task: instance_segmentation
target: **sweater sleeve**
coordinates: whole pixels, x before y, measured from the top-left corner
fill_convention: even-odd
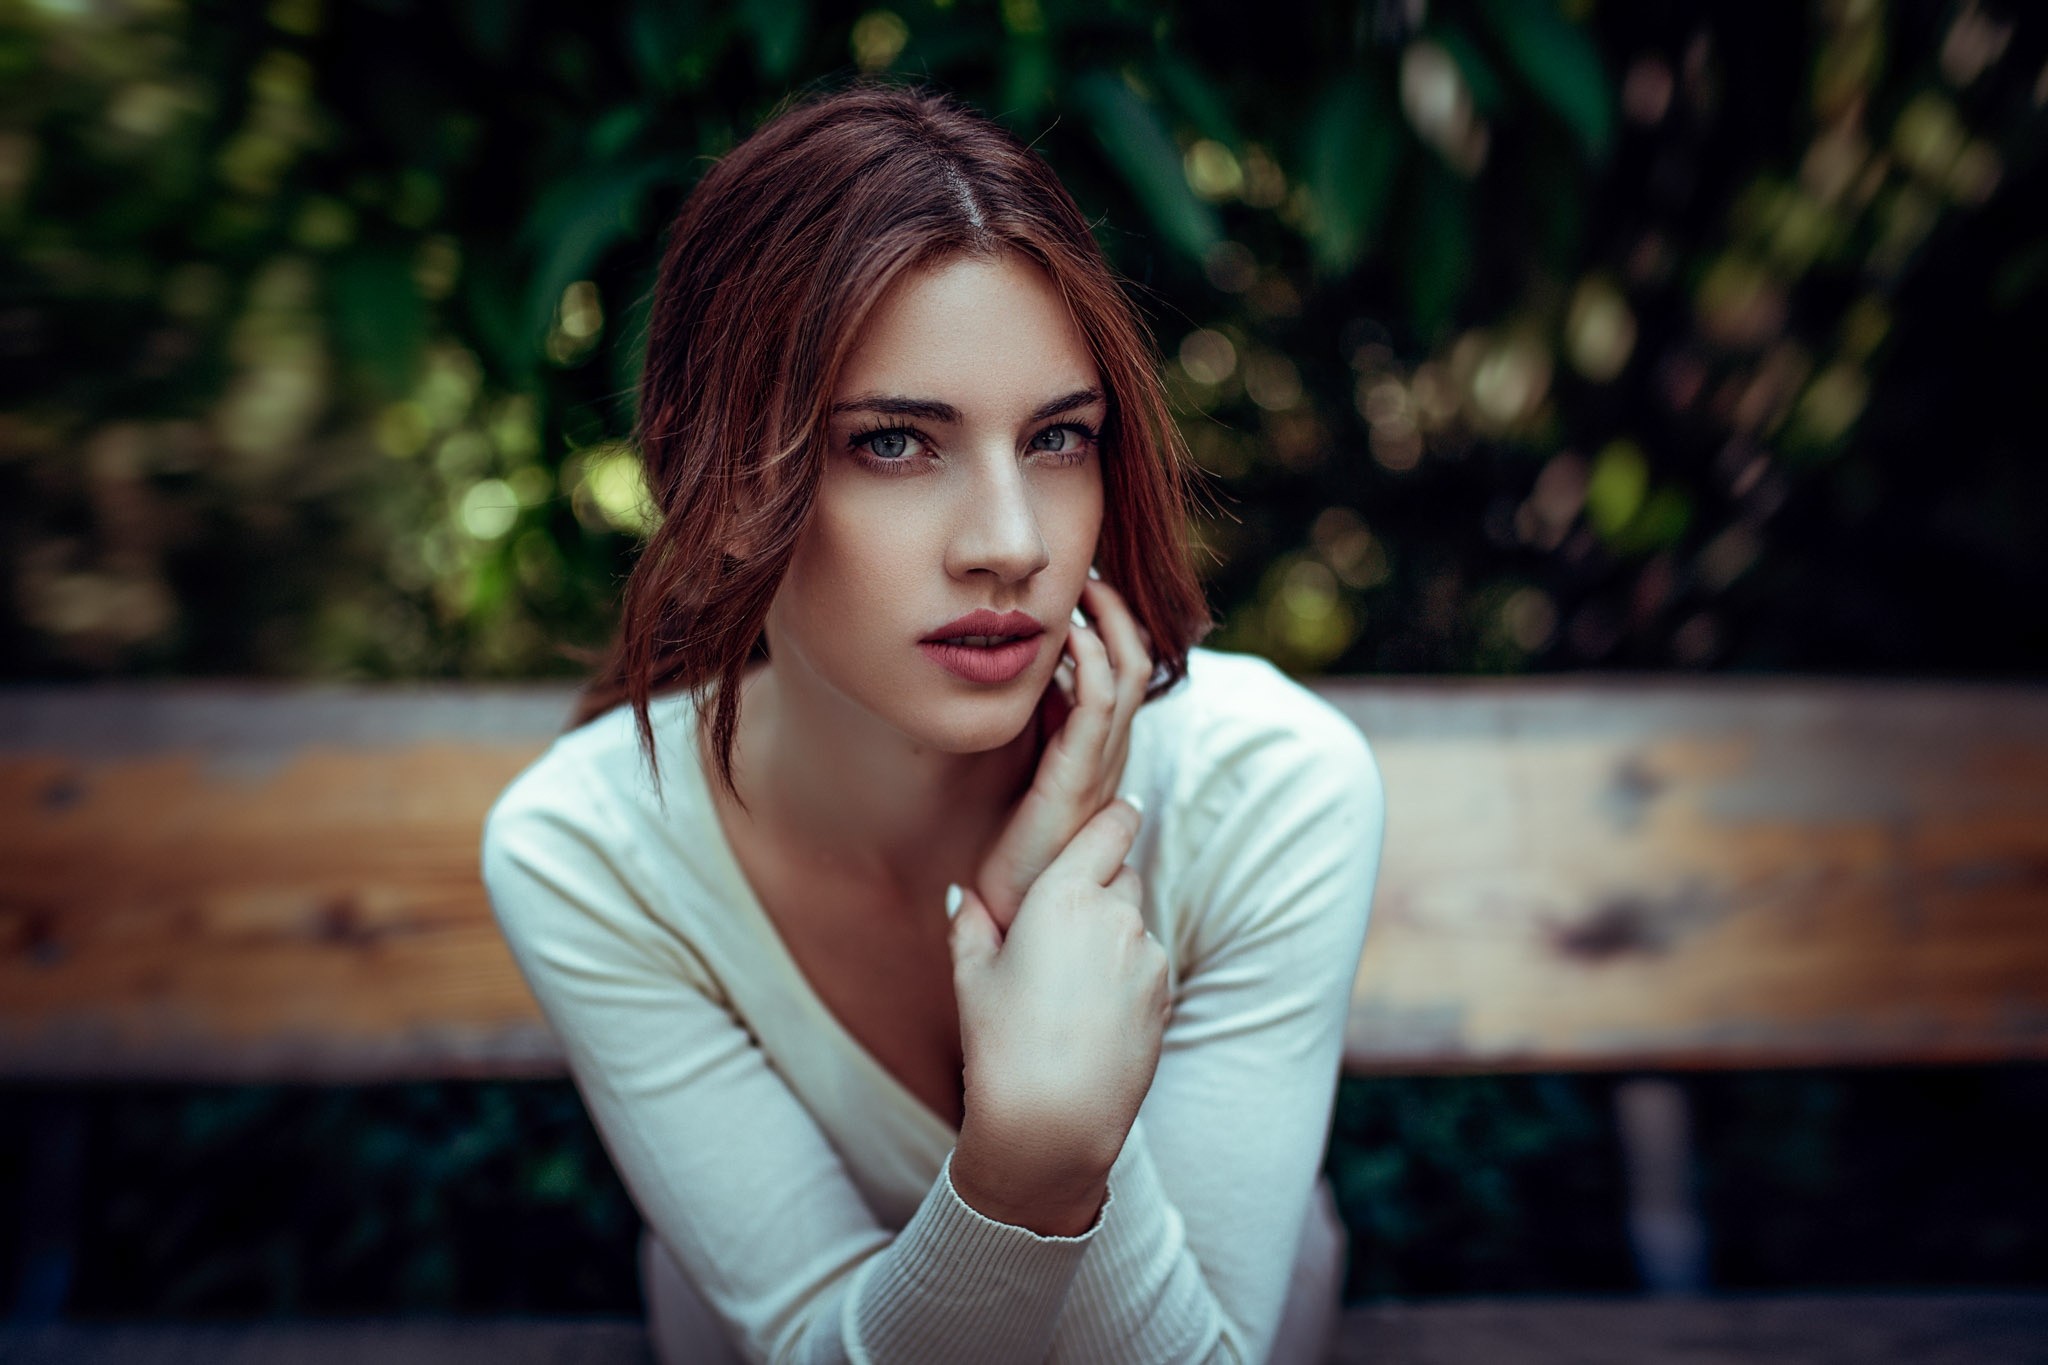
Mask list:
[[[1204,727],[1209,754],[1170,806],[1178,828],[1162,832],[1176,851],[1158,890],[1180,904],[1183,932],[1174,948],[1183,970],[1154,1083],[1109,1182],[1114,1201],[1076,1278],[1054,1346],[1060,1361],[1265,1362],[1277,1333],[1326,1143],[1352,986],[1361,954],[1383,837],[1384,795],[1371,750],[1348,718],[1304,691],[1298,715],[1283,728],[1231,721]]]
[[[894,1235],[872,1215],[823,1133],[729,1007],[712,972],[684,940],[653,916],[636,891],[628,853],[596,791],[571,772],[530,773],[502,796],[487,822],[482,845],[483,874],[496,917],[527,981],[564,1047],[570,1069],[604,1144],[638,1207],[750,1361],[946,1363],[966,1358],[1020,1364],[1044,1360],[1074,1275],[1115,1200],[1113,1193],[1089,1230],[1073,1238],[1050,1237],[986,1218],[961,1200],[950,1183],[950,1157],[910,1222]]]

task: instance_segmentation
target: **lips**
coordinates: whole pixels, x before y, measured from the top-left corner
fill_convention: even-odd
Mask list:
[[[1036,619],[1021,611],[1001,613],[982,608],[936,629],[919,643],[927,658],[962,680],[983,685],[999,685],[1012,682],[1029,670],[1040,652],[1044,630]]]
[[[978,609],[923,636],[921,643],[944,643],[974,647],[998,647],[1008,642],[1032,638],[1043,633],[1043,628],[1036,619],[1021,611],[998,613],[988,609]]]
[[[1000,685],[1012,682],[1028,672],[1038,657],[1043,644],[1042,634],[1008,639],[995,646],[974,646],[942,641],[921,641],[920,650],[934,663],[966,682],[988,685]]]

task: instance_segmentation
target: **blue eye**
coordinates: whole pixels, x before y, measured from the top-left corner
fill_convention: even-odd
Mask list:
[[[1098,437],[1093,429],[1079,423],[1061,423],[1040,433],[1032,439],[1032,450],[1055,455],[1060,463],[1069,463],[1084,458],[1088,449]]]
[[[918,463],[916,456],[919,449],[929,444],[914,431],[904,427],[878,427],[854,434],[849,441],[849,448],[858,460],[872,468],[889,472],[911,468]]]
[[[866,432],[857,432],[848,444],[856,454],[874,465],[907,465],[910,456],[915,456],[927,444],[923,437],[902,426],[880,426]]]

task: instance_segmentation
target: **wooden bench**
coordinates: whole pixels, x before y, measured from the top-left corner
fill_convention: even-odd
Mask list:
[[[2048,688],[1717,679],[1676,682],[1573,680],[1329,682],[1318,687],[1373,739],[1391,801],[1384,869],[1347,1038],[1347,1068],[1355,1074],[1529,1070],[1631,1071],[2048,1058]],[[563,688],[317,688],[196,685],[0,691],[0,1081],[325,1081],[560,1076],[561,1056],[497,934],[475,873],[480,819],[497,793],[557,731],[569,701]],[[1633,1343],[1617,1360],[1878,1360],[1816,1343],[1940,1338],[1949,1361],[2016,1360],[2011,1342],[2048,1340],[2048,1295],[1378,1306],[1348,1314],[1343,1360],[1602,1360],[1600,1341]],[[1639,1257],[1653,1286],[1688,1289],[1683,1093],[1652,1079],[1621,1089]],[[566,1333],[586,1333],[583,1359],[634,1359],[645,1347],[630,1324],[400,1324],[265,1328],[265,1360],[356,1359],[330,1333],[371,1332],[381,1358],[450,1359],[456,1335],[500,1365]],[[75,1360],[129,1331],[120,1359],[236,1359],[259,1338],[217,1329],[97,1329],[20,1322],[0,1333],[6,1359]]]

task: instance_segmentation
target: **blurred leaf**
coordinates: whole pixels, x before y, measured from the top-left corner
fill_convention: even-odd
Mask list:
[[[1680,539],[1690,524],[1692,516],[1691,500],[1680,488],[1665,485],[1656,490],[1643,504],[1633,519],[1611,541],[1617,549],[1633,552],[1670,547]]]
[[[1432,158],[1421,163],[1420,184],[1411,221],[1407,257],[1407,275],[1411,316],[1418,337],[1426,340],[1437,337],[1450,322],[1467,285],[1473,254],[1473,228],[1469,187]]]
[[[1649,480],[1648,464],[1641,448],[1632,441],[1616,439],[1603,448],[1596,458],[1588,480],[1585,497],[1587,517],[1594,529],[1609,540],[1616,538],[1636,516],[1643,503]]]
[[[502,64],[511,57],[526,8],[526,0],[466,0],[456,8],[458,17],[475,50],[493,62]]]
[[[1587,157],[1603,160],[1611,145],[1614,129],[1614,95],[1597,51],[1586,31],[1564,17],[1550,0],[1480,0],[1494,32],[1526,83],[1574,133]]]
[[[1204,136],[1235,149],[1243,146],[1243,140],[1224,94],[1205,74],[1183,59],[1170,53],[1159,53],[1152,58],[1147,68],[1171,102]]]
[[[539,355],[536,339],[525,329],[523,305],[515,283],[521,273],[512,266],[507,250],[478,244],[464,269],[461,284],[461,296],[480,349],[515,387],[530,373]]]
[[[596,121],[589,138],[588,149],[593,161],[615,161],[639,135],[648,122],[649,110],[645,105],[631,104],[613,109]]]
[[[1155,109],[1113,74],[1092,70],[1075,81],[1074,100],[1086,113],[1099,140],[1135,195],[1151,215],[1158,230],[1182,253],[1199,262],[1222,239],[1221,227],[1215,212],[1194,195],[1185,178],[1181,153]]]
[[[1338,79],[1325,91],[1312,123],[1308,141],[1307,182],[1316,206],[1312,244],[1318,267],[1339,276],[1355,268],[1381,229],[1393,181],[1405,144],[1400,124],[1377,87],[1364,73],[1354,72]]]
[[[362,247],[338,256],[329,267],[329,289],[336,337],[353,367],[374,379],[385,398],[395,397],[411,387],[425,340],[427,310],[414,282],[409,252],[384,247]]]
[[[1453,58],[1471,93],[1474,109],[1482,117],[1490,117],[1499,111],[1504,96],[1501,81],[1492,63],[1479,48],[1463,25],[1447,22],[1430,26],[1424,33],[1440,44]]]
[[[689,0],[638,0],[625,23],[626,48],[648,90],[666,92],[691,84],[699,73],[699,54],[708,44],[722,44],[727,22],[723,16],[714,21],[701,14],[697,5]]]
[[[551,1203],[566,1202],[582,1192],[584,1181],[576,1152],[572,1149],[563,1149],[550,1154],[535,1165],[529,1174],[528,1191],[538,1201]]]
[[[1004,117],[1011,122],[1032,118],[1046,105],[1053,92],[1055,66],[1051,46],[1041,34],[1014,39],[1005,45],[1005,86]]]
[[[479,560],[473,572],[468,608],[471,612],[487,615],[497,610],[505,604],[514,586],[508,566],[501,554]]]
[[[529,220],[524,238],[533,244],[541,262],[532,277],[519,344],[536,347],[548,329],[563,291],[574,281],[587,277],[607,248],[636,226],[637,213],[649,189],[683,170],[679,159],[663,156],[635,163],[603,166],[591,172],[556,183],[542,197]]]
[[[759,70],[771,81],[780,82],[788,77],[802,51],[803,40],[809,24],[808,4],[803,0],[742,0],[738,12],[742,23],[754,40]]]

